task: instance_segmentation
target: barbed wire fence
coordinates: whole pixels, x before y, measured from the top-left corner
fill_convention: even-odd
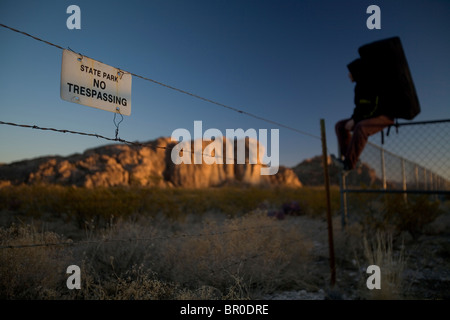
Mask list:
[[[343,179],[343,188],[341,185],[341,196],[346,200],[340,203],[342,213],[347,219],[347,194],[362,192],[400,192],[405,194],[417,192],[415,193],[448,194],[450,187],[450,170],[448,166],[450,157],[448,143],[450,137],[449,126],[450,120],[423,123],[410,123],[400,124],[391,130],[381,146],[375,143],[376,136],[371,138],[361,158],[362,162],[370,166],[373,180],[368,184],[361,183],[349,185],[345,184],[346,180],[350,181],[353,173]],[[191,237],[210,237],[217,236],[226,232],[213,232],[209,233],[177,234],[159,237],[120,239],[106,238],[99,240],[71,241],[25,244],[2,244],[0,249],[12,249],[65,246],[77,246],[91,243],[96,244],[101,244],[117,242],[149,242],[163,240],[181,239]],[[324,157],[324,169],[327,168],[325,158],[327,151],[325,133],[319,136],[249,112],[216,101],[172,86],[132,72],[124,71],[138,78],[213,104],[244,115],[284,128],[301,135],[320,140],[322,144]],[[50,128],[4,121],[0,121],[0,125],[6,125],[32,129],[88,136],[115,142],[141,147],[147,145],[142,143],[128,141],[118,137],[118,125],[115,138],[111,138],[93,133],[62,129]],[[331,284],[334,285],[335,277],[334,254],[332,228],[330,222],[331,214],[328,210],[327,214],[328,222],[330,257]],[[62,50],[63,47],[0,23],[0,26]],[[249,231],[249,227],[229,231],[225,233],[242,232]],[[263,255],[263,253],[247,257],[236,262],[237,263]],[[417,134],[431,127],[437,129],[431,133]],[[259,230],[276,227],[273,225],[267,226],[257,226]],[[155,146],[158,148],[170,150],[167,146]],[[328,174],[326,170],[325,177],[326,182]],[[326,199],[329,203],[329,193]],[[428,151],[424,147],[433,149]],[[208,156],[212,155],[202,154]]]
[[[383,131],[381,135],[379,134],[370,137],[366,146],[360,157],[361,164],[357,169],[341,177],[340,191],[341,195],[341,204],[342,224],[345,225],[350,211],[361,210],[359,206],[353,206],[347,197],[351,194],[372,194],[376,195],[395,194],[402,194],[405,202],[408,202],[408,195],[417,194],[426,194],[436,199],[450,195],[450,119],[440,120],[399,123]]]
[[[164,240],[170,241],[195,237],[204,237],[209,238],[231,233],[243,233],[247,232],[251,229],[257,229],[259,233],[271,228],[280,227],[275,224],[259,226],[254,228],[243,228],[222,232],[170,234],[172,235],[144,238],[137,237],[128,239],[108,238],[93,240],[71,241],[73,240],[43,242],[24,244],[3,242],[0,246],[0,250],[16,250],[38,248],[65,247],[70,247],[87,245],[91,244],[96,245],[103,245],[111,243],[124,242],[128,243],[147,242],[152,242]],[[241,114],[291,131],[300,135],[319,140],[323,142],[325,138],[296,128],[262,116],[240,109],[222,103],[175,87],[135,73],[120,69],[121,71],[141,79],[189,96]],[[39,126],[35,124],[23,124],[6,121],[0,121],[0,125],[12,126],[36,130],[49,131],[60,133],[87,136],[114,142],[124,143],[131,146],[142,147],[147,146],[148,144],[130,141],[119,138],[118,133],[118,124],[114,121],[116,128],[115,138],[112,138],[97,134],[73,130],[61,129]],[[64,47],[25,32],[0,23],[0,26],[4,28],[33,39],[61,50],[65,50]],[[246,261],[260,257],[266,253],[263,252],[247,256],[230,263],[229,265],[241,264]],[[335,278],[334,255],[330,260],[331,276],[331,285],[333,286],[335,282]],[[168,146],[160,146],[151,144],[152,147],[168,150],[173,150]],[[292,240],[286,239],[287,244],[294,244],[299,245],[298,240]],[[211,156],[210,154],[201,154],[205,156]]]
[[[86,240],[74,241],[70,239],[66,241],[56,242],[45,242],[29,244],[9,245],[1,245],[0,249],[19,249],[23,248],[44,247],[56,247],[73,246],[91,244],[101,244],[119,242],[149,242],[161,240],[165,240],[185,238],[204,237],[216,236],[221,235],[228,234],[236,232],[244,232],[256,229],[261,230],[269,228],[274,228],[278,226],[271,224],[262,226],[254,227],[241,228],[228,231],[224,231],[207,233],[193,233],[189,234],[187,233],[175,234],[168,236],[161,236],[145,238],[136,237],[132,238],[109,238],[105,237],[99,240]]]
[[[284,128],[302,135],[317,139],[322,139],[318,135],[307,132],[282,123],[247,111],[242,109],[236,108],[220,102],[199,95],[170,85],[150,78],[148,77],[124,70],[121,68],[115,68],[120,70],[133,76],[141,79],[164,87],[172,90],[192,97],[215,105],[238,113],[244,115]],[[44,43],[64,51],[64,47],[25,32],[0,23],[0,27],[2,27]],[[77,53],[81,56],[85,56],[81,53]],[[69,50],[73,51],[72,49],[68,48]],[[96,61],[102,62],[100,61],[96,59]]]

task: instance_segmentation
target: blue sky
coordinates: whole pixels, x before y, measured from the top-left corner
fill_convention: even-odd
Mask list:
[[[325,118],[329,152],[337,153],[334,123],[352,114],[354,84],[348,80],[346,65],[358,56],[357,49],[363,44],[393,36],[401,38],[422,108],[415,120],[450,119],[450,1],[347,1],[287,1],[214,0],[174,1],[42,1],[0,0],[0,22],[108,64],[167,84],[315,135],[320,136],[320,119]],[[0,100],[0,121],[80,131],[114,137],[113,113],[64,101],[59,96],[62,50],[50,46],[4,28],[0,28],[1,51]],[[169,135],[177,128],[185,128],[192,132],[195,119],[203,121],[203,129],[216,128],[225,133],[225,129],[280,129],[280,165],[293,166],[305,159],[321,153],[320,141],[194,98],[135,77],[132,81],[132,112],[121,124],[119,137],[131,141],[146,141]],[[0,162],[4,163],[47,155],[68,155],[108,143],[95,138],[20,128],[0,125]],[[81,10],[81,30],[69,30],[66,26],[67,6],[77,4]],[[367,6],[377,4],[381,10],[381,30],[369,30],[366,26]]]

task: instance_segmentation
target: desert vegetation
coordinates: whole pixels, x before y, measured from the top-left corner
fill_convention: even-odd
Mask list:
[[[43,185],[27,186],[23,185],[0,188],[0,233],[0,295],[2,299],[263,299],[269,299],[278,293],[304,290],[314,293],[322,292],[324,298],[375,299],[389,299],[418,298],[410,290],[411,279],[404,279],[405,270],[411,268],[405,239],[413,244],[437,219],[447,216],[446,202],[436,201],[428,197],[410,198],[407,203],[395,197],[387,199],[358,198],[363,207],[344,230],[340,225],[338,188],[331,189],[336,259],[338,279],[335,287],[330,287],[330,277],[324,191],[319,187],[292,188],[234,187],[197,189],[117,187],[92,189]],[[369,291],[365,284],[367,277],[365,270],[369,264],[381,265],[383,284],[381,291]],[[66,270],[69,265],[78,265],[81,270],[81,290],[69,290],[66,285],[67,277]]]

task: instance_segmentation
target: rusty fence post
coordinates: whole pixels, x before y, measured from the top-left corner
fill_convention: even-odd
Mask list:
[[[329,258],[331,277],[331,286],[334,287],[336,280],[336,272],[334,250],[333,229],[331,211],[330,191],[330,187],[328,167],[328,162],[327,149],[325,129],[325,123],[324,119],[320,119],[321,131],[322,151],[323,157],[323,161],[324,175],[326,196],[327,210],[328,235],[329,247]]]

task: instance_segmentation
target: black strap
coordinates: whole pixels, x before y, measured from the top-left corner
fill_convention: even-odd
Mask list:
[[[388,126],[386,136],[389,136],[390,132],[392,126],[395,126],[397,135],[399,131],[398,129],[399,127],[398,120],[396,117],[395,122],[393,125],[390,125]],[[382,141],[384,141],[383,139]]]

